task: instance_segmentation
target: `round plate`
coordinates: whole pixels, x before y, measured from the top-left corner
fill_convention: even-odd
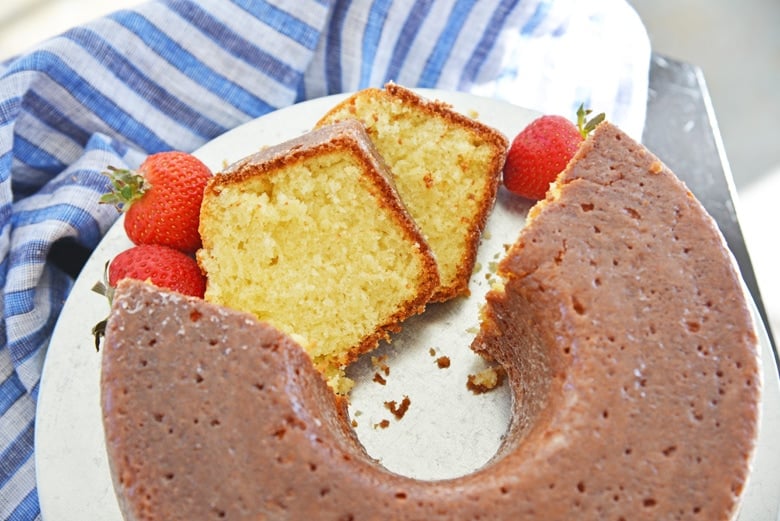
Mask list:
[[[501,190],[480,246],[477,266],[471,280],[471,298],[432,307],[423,315],[408,320],[401,334],[352,366],[349,372],[359,383],[352,393],[350,411],[357,433],[369,454],[393,471],[427,480],[466,474],[484,464],[496,451],[509,421],[510,395],[505,386],[484,395],[474,395],[466,390],[466,377],[485,366],[468,348],[478,324],[478,309],[491,282],[493,265],[504,252],[504,245],[515,242],[530,204]],[[90,328],[108,314],[108,301],[90,290],[102,277],[105,262],[131,245],[119,221],[111,228],[84,267],[64,307],[50,343],[40,387],[36,426],[36,461],[39,498],[44,519],[55,521],[122,521],[113,487],[106,455],[100,404],[100,353],[96,353]],[[775,360],[764,329],[759,330],[764,368],[764,394],[759,444],[739,520],[774,521],[780,502],[780,452],[773,444],[780,434],[780,391]],[[215,171],[264,147],[304,133],[345,94],[304,102],[261,117],[220,136],[194,153]],[[420,89],[423,96],[452,104],[455,109],[485,122],[511,137],[539,114],[506,103],[461,93]],[[387,401],[400,402],[408,395],[412,404],[403,419],[395,419],[384,405]],[[450,360],[450,367],[441,369],[435,361],[444,355]],[[387,380],[384,386],[372,380],[377,373]]]

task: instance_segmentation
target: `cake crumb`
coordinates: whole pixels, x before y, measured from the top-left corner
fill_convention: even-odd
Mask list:
[[[411,403],[411,401],[408,396],[404,396],[399,406],[395,401],[388,401],[384,403],[385,407],[399,420],[402,419],[408,410]]]
[[[379,422],[380,423],[374,424],[374,428],[380,428],[384,429],[388,428],[390,424],[389,420],[385,419],[384,419]]]
[[[387,382],[385,378],[378,372],[376,372],[373,377],[373,381],[382,385],[386,385]]]
[[[384,373],[385,376],[388,376],[390,372],[390,368],[386,362],[387,358],[386,354],[381,356],[371,356],[371,362],[374,367]]]
[[[429,349],[429,355],[432,357],[436,355],[436,349],[432,347],[430,348]]]
[[[449,368],[451,364],[450,358],[447,356],[441,356],[436,359],[437,366],[442,369],[447,368]]]
[[[473,394],[483,394],[491,391],[501,385],[506,375],[505,371],[502,367],[499,366],[495,367],[489,367],[475,374],[468,375],[467,387]]]

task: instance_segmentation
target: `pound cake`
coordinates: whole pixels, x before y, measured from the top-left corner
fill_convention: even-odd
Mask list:
[[[474,268],[477,247],[488,215],[493,206],[508,144],[506,137],[496,130],[453,110],[446,104],[425,99],[412,91],[391,83],[383,89],[369,88],[356,93],[330,110],[317,125],[322,125],[347,119],[358,119],[364,124],[377,149],[389,166],[399,193],[430,245],[436,257],[439,269],[440,285],[432,297],[432,301],[443,301],[459,295],[468,295],[468,282]]]
[[[405,318],[422,311],[439,282],[434,256],[388,179],[387,170],[359,122],[349,121],[325,127],[264,150],[231,166],[208,182],[202,202],[200,228],[203,246],[197,253],[198,262],[207,276],[206,300],[249,312],[287,333],[300,336],[316,365],[330,377],[338,377],[340,368],[387,337]]]
[[[348,424],[343,401],[331,392],[299,345],[282,333],[246,314],[135,282],[122,283],[116,292],[103,349],[102,405],[110,465],[127,520],[248,519],[588,520],[733,519],[748,473],[756,436],[761,382],[755,330],[737,274],[715,224],[682,183],[647,150],[607,122],[593,132],[543,201],[533,209],[526,227],[499,266],[504,283],[489,292],[473,349],[503,365],[514,397],[512,421],[499,451],[486,465],[469,475],[438,481],[418,480],[392,473],[367,456]]]

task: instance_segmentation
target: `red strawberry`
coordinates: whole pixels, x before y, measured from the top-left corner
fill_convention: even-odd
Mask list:
[[[589,121],[585,118],[591,111],[580,106],[578,113],[578,125],[559,115],[545,115],[533,121],[515,137],[510,147],[504,169],[503,180],[505,186],[514,193],[532,199],[540,199],[544,198],[549,186],[570,161],[589,132],[604,119],[604,114],[599,114]]]
[[[168,246],[187,253],[194,253],[202,245],[198,229],[200,209],[204,188],[212,173],[200,160],[185,152],[170,151],[149,155],[137,172],[109,167],[107,174],[113,183],[113,191],[103,196],[101,202],[114,204],[125,213],[124,227],[129,238],[136,244],[159,244]]]
[[[130,278],[150,282],[161,288],[172,290],[184,294],[203,298],[206,282],[204,277],[195,259],[177,250],[166,246],[150,244],[135,246],[118,254],[110,263],[108,269],[108,283],[113,289],[121,279]]]

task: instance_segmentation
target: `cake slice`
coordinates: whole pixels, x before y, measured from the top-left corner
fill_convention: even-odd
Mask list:
[[[469,294],[468,282],[474,266],[478,244],[488,215],[493,206],[508,144],[506,137],[495,129],[460,114],[444,103],[428,100],[407,89],[391,83],[380,89],[370,88],[356,93],[330,110],[317,125],[322,125],[347,119],[358,119],[364,124],[374,144],[389,166],[401,197],[432,248],[438,262],[440,283],[432,298],[434,302]]]
[[[254,314],[259,319],[300,338],[319,369],[329,378],[339,375],[339,369],[389,336],[405,318],[423,311],[438,283],[436,262],[429,247],[390,182],[384,165],[359,122],[350,121],[327,126],[245,158],[214,177],[205,189],[200,226],[203,246],[196,256],[207,277],[206,300]]]

